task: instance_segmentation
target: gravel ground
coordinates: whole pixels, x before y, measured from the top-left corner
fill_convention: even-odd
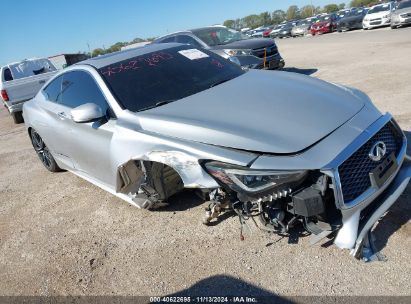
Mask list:
[[[308,237],[295,235],[291,238],[283,238],[258,231],[253,227],[245,232],[245,241],[240,241],[238,218],[228,216],[212,228],[201,225],[205,205],[190,192],[185,192],[174,198],[171,207],[153,212],[137,209],[68,172],[51,174],[44,169],[34,153],[23,125],[14,125],[2,107],[0,116],[0,295],[161,295],[187,293],[201,295],[262,295],[277,294],[281,296],[304,295],[410,295],[410,245],[411,185],[376,228],[377,245],[388,258],[388,262],[365,263],[355,260],[345,251],[334,247],[310,246]],[[411,131],[411,86],[409,74],[411,70],[411,27],[394,31],[389,29],[332,34],[314,37],[280,40],[278,43],[289,70],[304,73],[330,81],[356,87],[368,93],[381,110],[393,113],[405,131]]]

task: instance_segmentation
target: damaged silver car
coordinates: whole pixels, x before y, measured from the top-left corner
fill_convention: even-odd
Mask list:
[[[315,78],[292,73],[255,70],[245,71],[235,64],[209,51],[179,44],[157,44],[94,58],[63,70],[49,81],[31,101],[25,103],[23,111],[24,119],[35,150],[46,168],[51,171],[68,170],[138,207],[152,208],[162,204],[170,197],[185,188],[198,189],[209,204],[204,222],[209,223],[226,209],[233,209],[243,222],[250,219],[264,230],[286,234],[299,222],[312,234],[312,244],[331,236],[338,247],[350,249],[355,257],[373,254],[369,232],[373,226],[403,192],[411,177],[411,160],[406,154],[406,137],[390,114],[381,114],[366,95],[358,90],[328,83]]]

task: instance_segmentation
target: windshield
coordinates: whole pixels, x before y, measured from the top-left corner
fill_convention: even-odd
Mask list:
[[[223,27],[209,27],[211,28],[206,28],[192,31],[194,35],[195,35],[199,38],[209,46],[222,45],[241,40],[250,39],[249,37],[240,32]]]
[[[363,15],[367,12],[366,11],[365,9],[357,9],[359,10],[354,10],[346,14],[344,17],[358,16]]]
[[[321,16],[317,18],[316,22],[322,22],[327,21],[331,19],[331,15],[323,15],[325,16]]]
[[[384,5],[379,5],[372,8],[368,11],[368,14],[379,13],[377,12],[389,11],[390,9],[390,4],[382,4]]]
[[[307,20],[302,20],[304,21],[300,21],[295,25],[297,26],[301,26],[308,25],[311,23]]]
[[[106,83],[122,107],[134,112],[141,111],[193,95],[241,75],[245,72],[237,65],[209,51],[196,49],[188,45],[184,45],[138,56],[103,67],[99,71]]]
[[[411,7],[411,1],[403,1],[401,2],[400,2],[397,8],[398,9],[408,8]]]

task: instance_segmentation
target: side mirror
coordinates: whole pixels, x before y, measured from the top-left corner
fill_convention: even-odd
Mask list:
[[[88,103],[81,105],[71,110],[71,114],[72,118],[73,121],[79,123],[84,123],[98,120],[104,117],[105,115],[102,110],[101,107],[93,103]]]

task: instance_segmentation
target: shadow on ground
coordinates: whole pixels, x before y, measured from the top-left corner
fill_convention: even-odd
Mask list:
[[[319,70],[315,68],[303,69],[292,67],[286,67],[282,69],[282,71],[289,72],[297,73],[307,75],[311,75],[317,72]]]
[[[169,205],[165,206],[161,208],[157,209],[157,211],[164,212],[185,211],[200,205],[204,203],[205,201],[204,199],[197,195],[195,190],[187,190],[187,189],[169,198],[168,201]]]
[[[199,297],[258,297],[258,303],[292,303],[292,302],[271,292],[244,281],[227,275],[217,275],[202,280],[184,290],[175,293],[167,296],[174,297],[172,296],[192,297],[190,298]]]

